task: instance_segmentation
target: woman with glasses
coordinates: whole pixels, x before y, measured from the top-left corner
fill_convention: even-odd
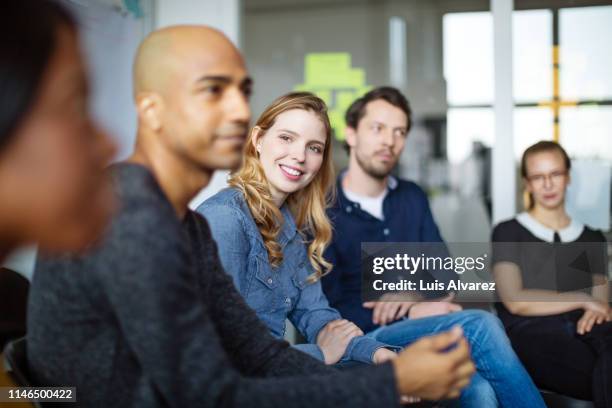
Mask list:
[[[542,141],[528,148],[522,156],[521,172],[526,188],[527,210],[511,220],[498,224],[494,229],[492,237],[494,253],[493,270],[501,303],[497,303],[498,314],[518,355],[539,387],[581,399],[593,400],[596,407],[612,407],[612,313],[609,303],[609,289],[607,277],[606,243],[603,234],[586,226],[567,214],[565,204],[566,193],[570,180],[571,161],[564,149],[556,142]]]

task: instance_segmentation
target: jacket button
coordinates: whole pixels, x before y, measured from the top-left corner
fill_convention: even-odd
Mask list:
[[[268,278],[267,282],[270,284],[274,283],[273,282],[273,279],[272,278]]]
[[[286,298],[285,301],[285,303],[290,304],[291,302],[290,298]]]
[[[386,236],[388,236],[390,232],[388,228],[386,228],[383,230],[383,234]]]

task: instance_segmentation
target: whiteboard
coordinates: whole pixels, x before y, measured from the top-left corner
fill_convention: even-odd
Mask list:
[[[91,110],[96,121],[115,138],[119,146],[118,160],[125,159],[132,151],[136,134],[137,120],[132,95],[132,64],[138,45],[154,27],[153,0],[140,0],[143,17],[138,19],[132,14],[113,5],[113,3],[122,4],[122,1],[98,0],[62,0],[73,11],[80,25],[81,44],[88,67],[92,89]]]

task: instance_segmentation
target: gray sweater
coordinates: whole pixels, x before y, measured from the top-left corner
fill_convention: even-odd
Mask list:
[[[223,272],[206,220],[192,211],[181,222],[151,173],[144,167],[132,164],[120,164],[113,167],[116,189],[122,204],[102,244],[87,255],[38,260],[30,294],[28,317],[28,352],[30,368],[39,384],[76,386],[79,405],[90,407],[151,407],[164,406],[181,407],[338,407],[397,406],[398,400],[391,364],[368,366],[349,371],[337,371],[288,346],[287,342],[275,340],[234,288],[231,278]]]

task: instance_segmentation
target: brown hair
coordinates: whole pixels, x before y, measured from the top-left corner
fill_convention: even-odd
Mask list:
[[[527,166],[527,160],[529,156],[539,153],[554,151],[558,152],[563,158],[566,170],[569,172],[571,168],[571,161],[567,153],[559,143],[552,141],[539,141],[526,149],[523,154],[521,161],[521,175],[525,181],[528,177]],[[524,205],[527,210],[531,210],[535,206],[535,202],[531,193],[525,191],[524,200]]]
[[[378,100],[383,100],[403,111],[407,117],[406,134],[409,132],[412,125],[412,111],[409,103],[405,96],[397,89],[389,86],[384,86],[373,89],[354,101],[345,113],[345,121],[347,126],[356,130],[359,123],[366,113],[366,108],[369,103]],[[346,152],[350,154],[350,147],[345,141],[343,147]]]
[[[249,133],[245,147],[242,166],[230,176],[228,183],[242,192],[252,215],[261,234],[267,251],[270,264],[276,268],[284,261],[280,245],[277,240],[283,218],[279,209],[273,201],[270,191],[270,187],[263,170],[253,141],[258,129],[261,136],[273,126],[278,116],[284,112],[297,109],[313,112],[323,123],[326,135],[326,140],[321,167],[310,183],[304,188],[289,195],[286,202],[295,219],[296,225],[302,236],[311,238],[308,245],[308,256],[314,272],[309,278],[310,283],[316,281],[331,270],[332,265],[323,258],[323,252],[331,240],[333,229],[325,211],[334,198],[334,174],[331,150],[331,128],[325,103],[311,92],[292,92],[278,98],[267,107]]]

